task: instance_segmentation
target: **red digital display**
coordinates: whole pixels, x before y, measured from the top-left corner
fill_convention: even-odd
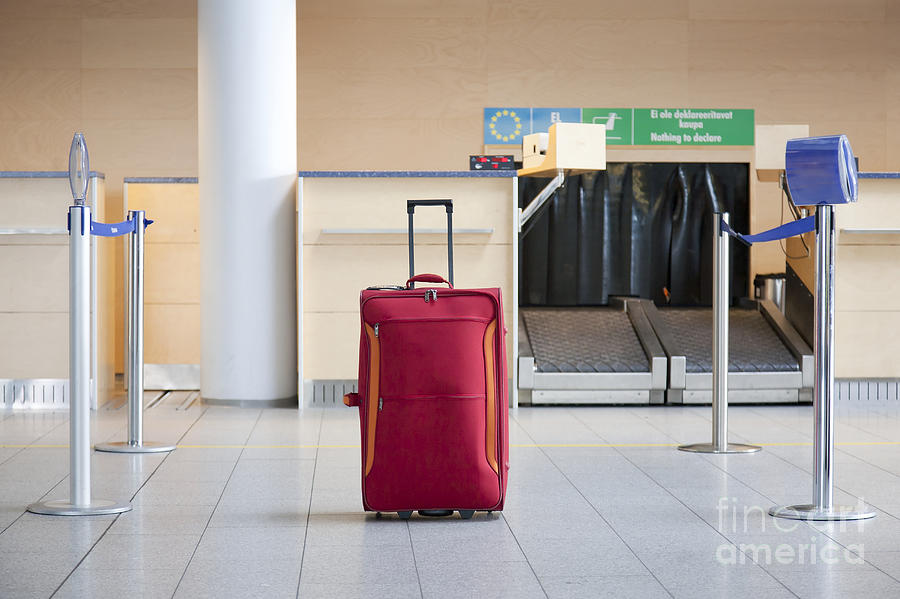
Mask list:
[[[470,158],[470,170],[482,170],[486,169],[497,170],[515,170],[515,165],[513,156],[507,155],[472,155]]]

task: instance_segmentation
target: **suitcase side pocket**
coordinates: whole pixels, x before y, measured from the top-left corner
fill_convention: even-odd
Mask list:
[[[364,323],[369,346],[369,358],[368,387],[366,397],[366,454],[365,475],[369,474],[373,466],[375,454],[375,438],[380,388],[380,367],[381,357],[380,346],[377,331],[377,324],[374,329],[369,323]]]

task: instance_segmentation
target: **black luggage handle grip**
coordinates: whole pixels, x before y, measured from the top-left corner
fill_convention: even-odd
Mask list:
[[[448,214],[453,213],[453,208],[452,199],[413,199],[411,200],[407,200],[407,214],[414,214],[416,206],[444,206]]]
[[[448,249],[448,274],[449,284],[452,286],[454,280],[453,269],[453,257],[452,224],[453,204],[452,199],[412,199],[407,201],[408,225],[409,261],[409,276],[411,280],[415,277],[414,260],[414,230],[413,221],[416,206],[444,206],[446,211],[447,219]],[[408,283],[408,288],[414,288],[414,280]]]

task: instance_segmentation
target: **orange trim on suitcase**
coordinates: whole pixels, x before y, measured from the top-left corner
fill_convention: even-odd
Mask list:
[[[493,320],[487,327],[484,338],[484,353],[486,372],[486,453],[487,459],[492,469],[499,475],[496,434],[497,425],[496,418],[496,393],[494,343],[497,326],[497,320]]]
[[[380,350],[379,341],[372,327],[366,323],[365,328],[369,343],[368,393],[367,397],[366,458],[365,475],[369,474],[373,466],[375,454],[375,435],[378,409],[380,374]]]

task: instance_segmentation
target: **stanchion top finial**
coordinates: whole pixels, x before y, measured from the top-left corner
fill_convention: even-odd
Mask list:
[[[80,205],[84,204],[87,192],[89,173],[89,157],[84,136],[82,133],[78,132],[74,134],[69,154],[69,182],[72,195],[76,205]]]

